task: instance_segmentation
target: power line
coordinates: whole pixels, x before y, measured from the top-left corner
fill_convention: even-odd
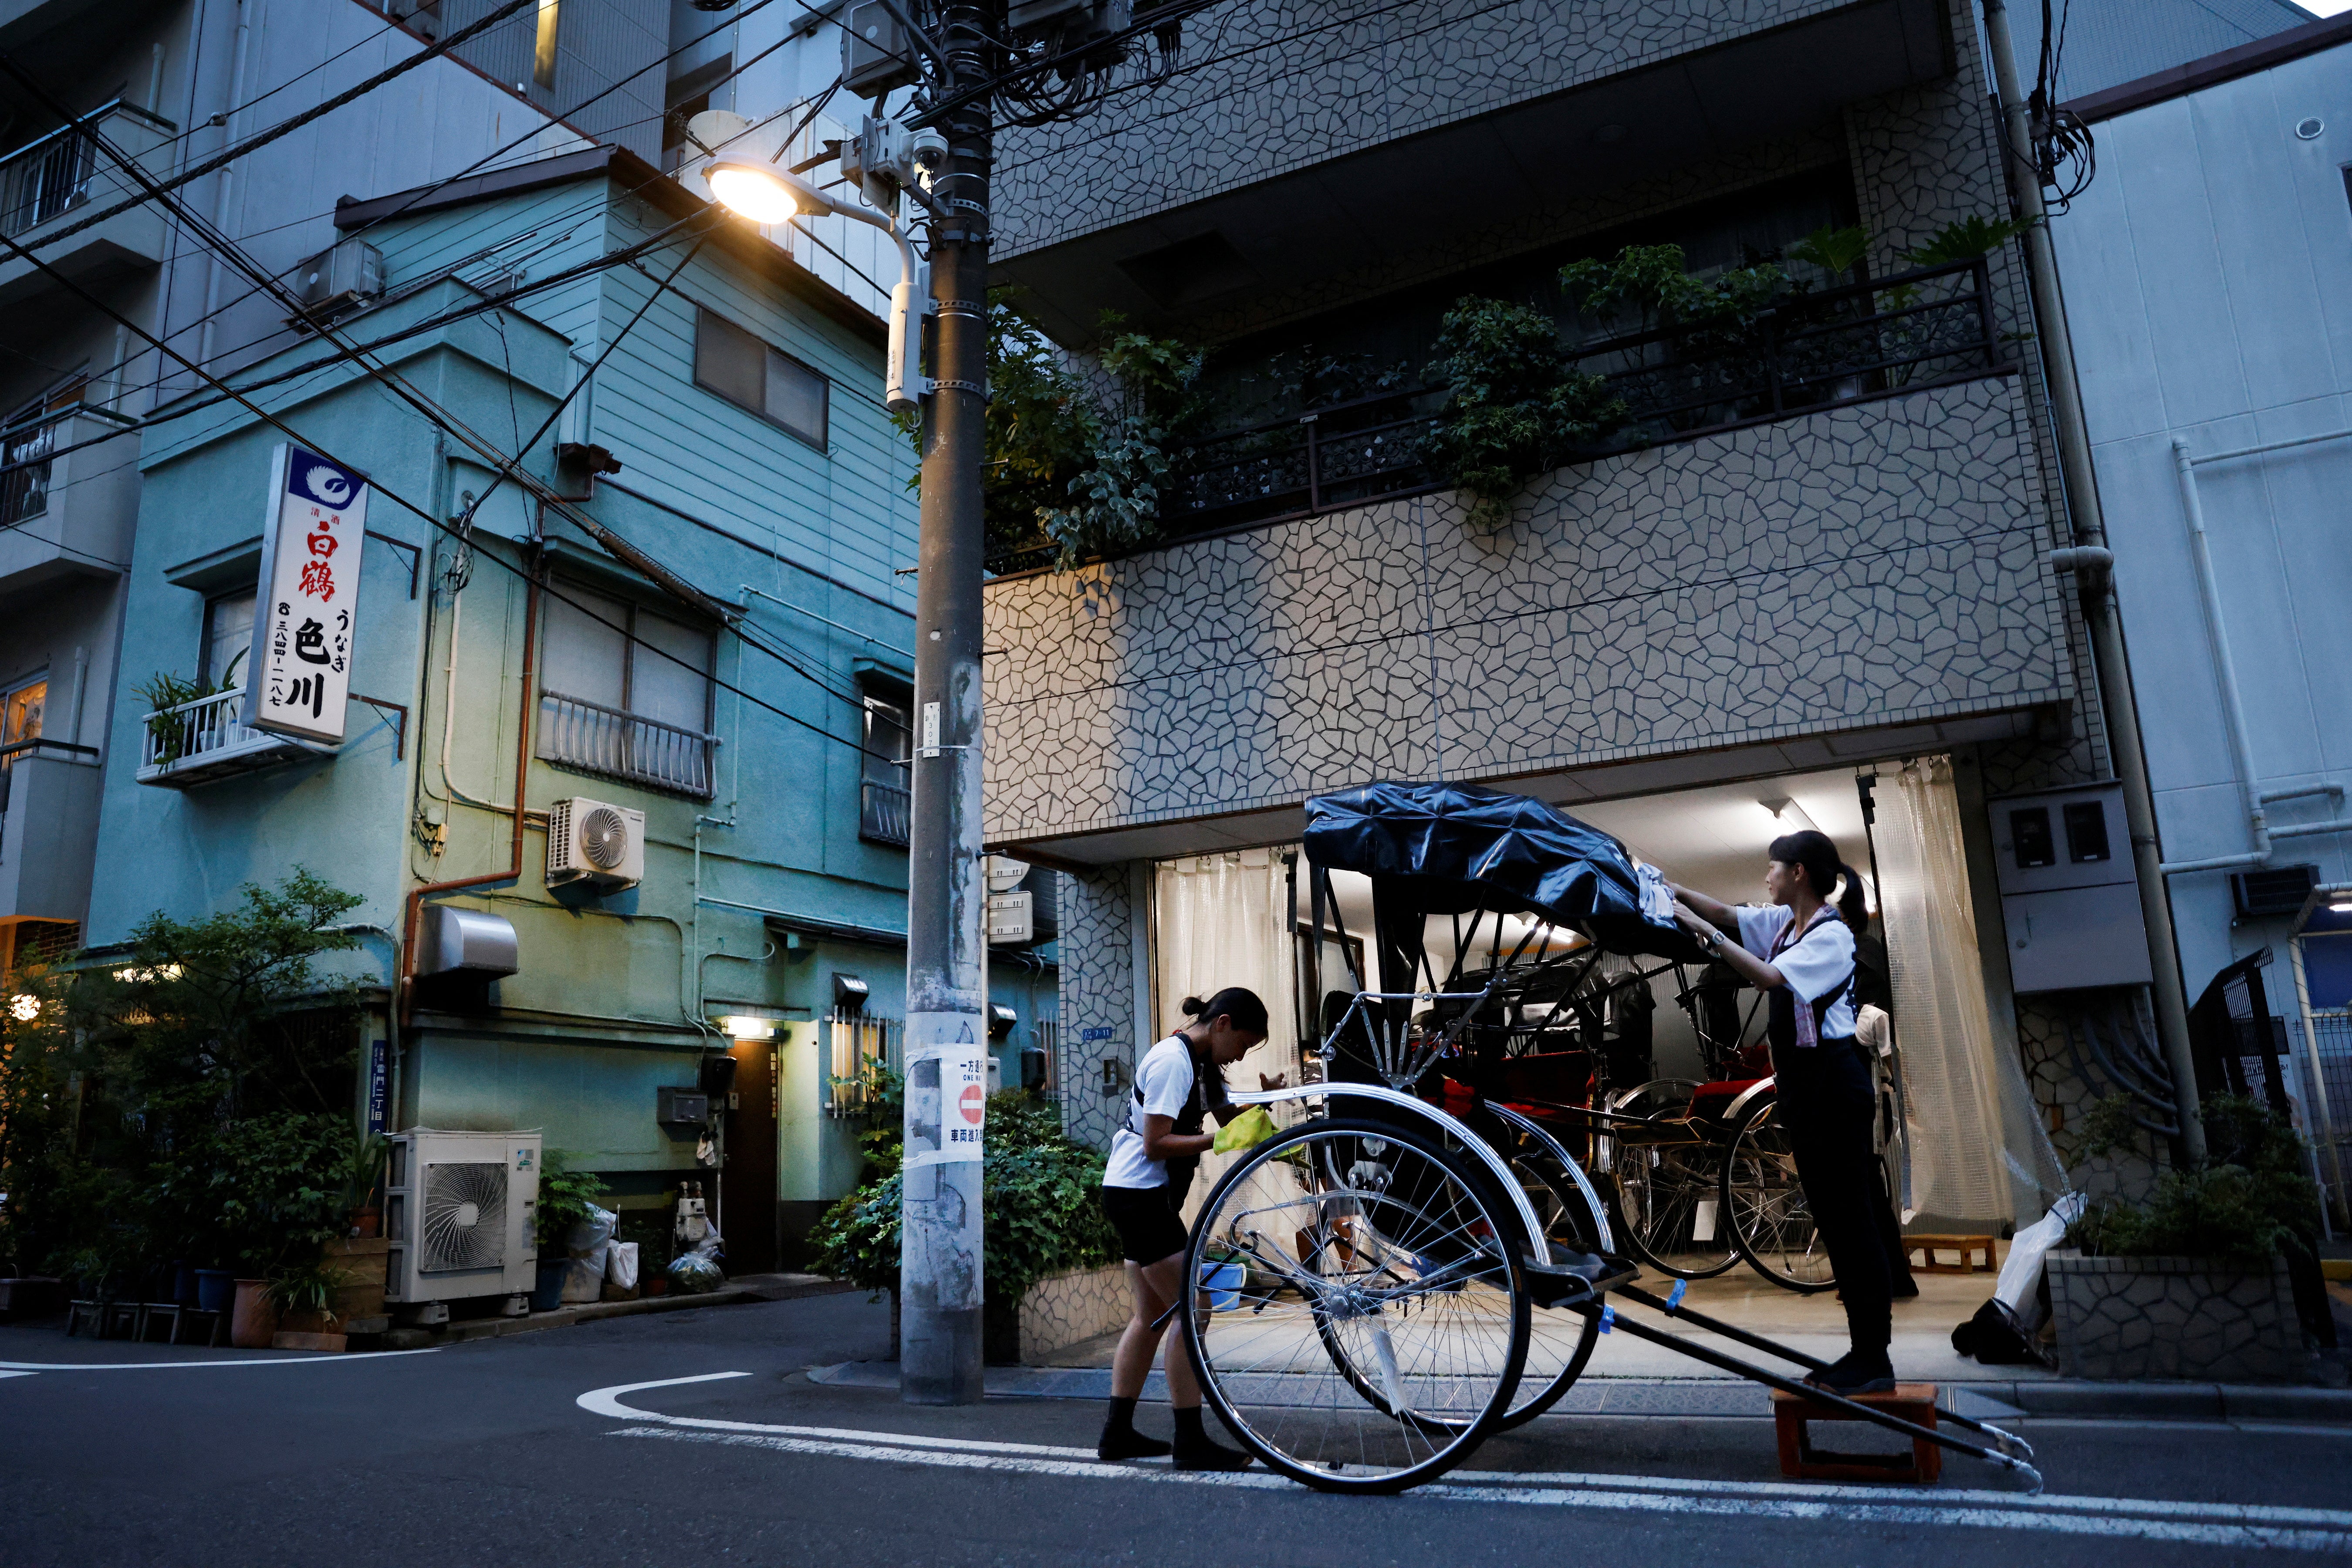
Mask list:
[[[33,248],[47,248],[58,242],[214,172],[381,87],[521,10],[535,0],[507,0],[481,19],[437,41],[425,50],[328,100],[159,183],[152,195],[126,199],[41,237]],[[80,117],[67,116],[68,124],[81,125]]]
[[[716,25],[707,32],[634,71],[623,75],[603,89],[576,102],[568,109],[550,117],[561,123],[567,122],[569,118],[620,89],[636,77],[671,60],[707,41],[719,32],[739,23],[741,18],[763,8],[775,0],[751,0],[727,22]],[[479,158],[464,168],[441,180],[428,183],[412,194],[409,200],[396,208],[380,215],[344,237],[354,237],[383,223],[403,215],[412,206],[510,152],[541,133],[541,128],[533,127]],[[369,89],[369,84],[363,82],[361,87],[301,115],[278,123],[227,150],[212,163],[216,167],[256,149],[310,119],[314,118]],[[179,330],[183,331],[193,330],[252,300],[260,289],[249,288],[245,293],[183,325]],[[52,241],[138,204],[138,200],[132,200],[95,215],[37,242],[36,248],[45,247]],[[492,16],[468,29],[446,38],[399,68],[404,69],[439,53],[498,17]],[[719,80],[730,79],[783,47],[781,42],[731,68]],[[196,177],[206,171],[200,169],[187,172],[164,187],[168,190]],[[293,226],[293,223],[306,223],[331,214],[312,214],[278,227]],[[68,114],[62,116],[68,124],[79,123],[79,118]],[[137,390],[144,390],[146,386],[159,384],[163,378],[160,375],[155,383],[142,384]],[[226,352],[236,353],[254,345],[249,342]],[[796,103],[779,111],[779,116],[801,106]],[[805,10],[813,9],[805,0],[795,0]],[[655,123],[667,119],[666,114],[651,117]],[[379,84],[395,70],[392,73],[381,73],[376,80]],[[623,128],[646,121],[627,121]],[[121,367],[109,366],[108,374]],[[642,184],[630,192],[643,188]],[[258,232],[276,232],[272,229]]]
[[[23,258],[94,310],[145,340],[151,346],[234,398],[256,418],[332,462],[352,467],[323,446],[297,431],[277,416],[238,394],[225,382],[81,287],[78,282],[4,234],[0,241],[12,258]],[[635,647],[642,647],[751,704],[860,754],[895,764],[901,760],[873,752],[855,742],[849,742],[636,636],[549,585],[540,584],[541,591],[614,633]],[[393,489],[371,478],[370,484],[396,505],[425,521],[433,529],[463,543],[471,542],[455,525],[434,515]],[[491,552],[488,557],[527,584],[534,580],[522,567]],[[559,513],[572,521],[581,521],[566,511]]]

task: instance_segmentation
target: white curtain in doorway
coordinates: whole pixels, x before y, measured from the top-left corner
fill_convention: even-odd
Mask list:
[[[1154,919],[1159,1038],[1186,1023],[1180,1005],[1187,995],[1207,999],[1224,986],[1240,985],[1257,993],[1269,1009],[1269,1037],[1225,1075],[1234,1090],[1257,1089],[1260,1075],[1286,1074],[1293,1085],[1301,1080],[1293,1006],[1295,956],[1288,873],[1283,850],[1253,849],[1161,861],[1156,868]],[[1212,1154],[1203,1158],[1185,1211],[1192,1215],[1234,1157]],[[1276,1107],[1276,1121],[1293,1120]]]
[[[1895,1028],[1902,1069],[1911,1171],[1910,1208],[1943,1220],[2031,1222],[2064,1185],[2063,1172],[2036,1113],[2020,1061],[1996,1040],[1989,1013],[1958,802],[1948,759],[1936,756],[1881,774],[1874,837],[1893,992]]]

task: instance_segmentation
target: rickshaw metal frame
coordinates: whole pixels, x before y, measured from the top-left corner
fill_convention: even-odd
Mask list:
[[[1462,1031],[1510,976],[1524,983],[1587,952],[1581,947],[1552,958],[1552,932],[1564,930],[1584,937],[1595,953],[1585,961],[1588,971],[1609,948],[1592,934],[1538,910],[1507,964],[1500,961],[1501,906],[1474,906],[1496,918],[1495,963],[1483,988],[1463,992],[1443,990],[1424,947],[1416,967],[1433,982],[1431,992],[1374,993],[1355,972],[1358,990],[1333,1027],[1322,1019],[1321,952],[1326,930],[1336,930],[1351,973],[1358,966],[1328,883],[1330,868],[1307,855],[1311,912],[1307,960],[1307,995],[1316,1007],[1310,1035],[1299,1043],[1324,1063],[1334,1059],[1339,1030],[1360,1016],[1374,1067],[1391,1084],[1328,1081],[1230,1095],[1237,1107],[1322,1100],[1327,1121],[1331,1100],[1360,1100],[1409,1110],[1428,1123],[1436,1148],[1449,1140],[1475,1156],[1508,1195],[1528,1243],[1520,1261],[1530,1275],[1548,1278],[1529,1289],[1533,1305],[1580,1312],[1649,1342],[1899,1435],[1970,1456],[2023,1476],[2035,1494],[2043,1489],[2030,1445],[2010,1432],[1954,1412],[1938,1413],[1951,1423],[1992,1439],[1994,1448],[1903,1419],[1855,1399],[1781,1374],[1673,1332],[1621,1316],[1606,1299],[1612,1294],[1809,1372],[1824,1371],[1830,1363],[1642,1289],[1638,1265],[1616,1253],[1604,1206],[1583,1170],[1552,1134],[1528,1117],[1481,1096],[1482,1108],[1509,1127],[1536,1137],[1576,1186],[1599,1228],[1599,1256],[1555,1258],[1543,1226],[1509,1164],[1486,1138],[1442,1108],[1403,1090],[1454,1047]],[[1414,1036],[1409,1004],[1423,1000],[1469,1004],[1437,1029]],[[1461,978],[1465,952],[1456,913],[1456,952],[1446,981]],[[1585,1109],[1580,1112],[1597,1123],[1648,1121]],[[1515,966],[1538,937],[1544,957],[1525,971]],[[1769,1078],[1738,1097],[1742,1108],[1768,1090]],[[1167,1314],[1196,1310],[1187,1290]],[[1376,1023],[1370,1006],[1388,1014]]]

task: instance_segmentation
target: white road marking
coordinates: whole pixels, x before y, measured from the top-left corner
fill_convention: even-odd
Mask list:
[[[312,1353],[299,1356],[160,1363],[52,1363],[0,1360],[0,1374],[28,1375],[40,1373],[96,1372],[289,1365],[351,1364],[382,1359],[438,1352],[446,1346],[431,1346],[415,1350],[335,1353]]]
[[[1581,1472],[1456,1471],[1445,1480],[1414,1489],[1412,1498],[1610,1510],[1937,1526],[1959,1525],[2036,1532],[2232,1547],[2352,1552],[2352,1511],[2147,1499],[2023,1495],[1983,1489],[1927,1492],[1898,1488],[1646,1478]],[[1181,1472],[1161,1466],[1105,1465],[1085,1448],[673,1415],[625,1405],[621,1394],[753,1375],[729,1372],[606,1387],[581,1394],[575,1403],[586,1412],[633,1423],[614,1436],[711,1442],[793,1453],[1087,1479],[1164,1482],[1289,1491],[1295,1483],[1264,1469],[1235,1474]]]

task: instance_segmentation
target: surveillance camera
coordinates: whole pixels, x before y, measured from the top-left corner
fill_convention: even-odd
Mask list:
[[[916,166],[927,172],[934,172],[944,165],[949,154],[949,146],[945,137],[935,129],[925,127],[915,130],[910,136],[909,153]]]

